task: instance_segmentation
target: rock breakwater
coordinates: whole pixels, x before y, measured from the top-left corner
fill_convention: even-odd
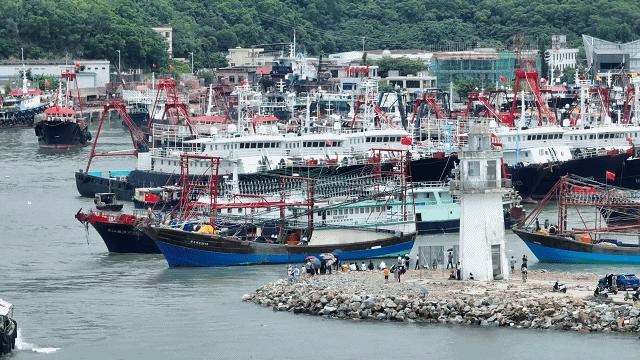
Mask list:
[[[593,298],[592,293],[597,276],[591,274],[531,273],[528,283],[522,283],[515,280],[490,283],[467,281],[441,280],[444,273],[428,271],[428,278],[416,271],[403,278],[402,282],[385,283],[380,272],[376,271],[342,273],[305,278],[293,283],[281,279],[263,286],[251,294],[245,294],[242,300],[271,308],[275,311],[285,311],[340,319],[421,322],[484,326],[570,330],[584,332],[603,332],[640,333],[640,309],[631,303],[609,299],[605,302]],[[550,292],[552,284],[549,279],[560,279],[570,287],[567,294]]]

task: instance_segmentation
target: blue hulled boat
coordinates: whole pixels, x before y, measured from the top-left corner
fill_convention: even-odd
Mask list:
[[[607,263],[630,264],[640,264],[640,247],[636,244],[628,244],[609,241],[591,242],[589,237],[584,240],[577,240],[569,236],[544,234],[544,232],[540,232],[517,229],[513,229],[514,233],[520,237],[534,254],[540,262],[563,263]]]
[[[415,232],[407,234],[401,232],[368,228],[346,229],[314,229],[313,239],[307,244],[291,240],[284,244],[261,242],[236,237],[182,230],[161,225],[143,227],[143,232],[154,241],[165,257],[170,267],[191,266],[228,266],[239,265],[301,263],[309,256],[318,256],[323,253],[334,253],[342,260],[355,260],[395,256],[410,252],[415,242]]]
[[[616,187],[573,175],[568,175],[562,177],[524,221],[513,228],[513,232],[520,237],[541,262],[566,263],[601,263],[640,264],[640,220],[637,215],[640,208],[640,192]],[[557,200],[558,224],[550,224],[546,221],[541,227],[538,217],[552,200]],[[584,213],[593,213],[593,209],[596,215],[592,218],[584,216]],[[615,174],[607,172],[605,176],[614,180]],[[580,220],[581,224],[575,222]]]

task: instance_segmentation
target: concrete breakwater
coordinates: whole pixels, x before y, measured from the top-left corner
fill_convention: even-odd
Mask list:
[[[444,272],[426,270],[421,274],[414,270],[402,278],[402,282],[384,282],[381,272],[377,271],[350,272],[304,278],[294,283],[280,280],[264,285],[251,294],[245,294],[241,300],[271,308],[275,311],[284,311],[322,316],[340,319],[398,321],[457,324],[485,326],[569,330],[584,332],[615,332],[640,334],[640,309],[630,302],[624,302],[621,294],[603,301],[593,298],[593,291],[598,276],[591,274],[579,274],[530,272],[527,283],[515,280],[488,283],[469,281],[443,280]],[[555,279],[568,285],[568,293],[550,292]]]

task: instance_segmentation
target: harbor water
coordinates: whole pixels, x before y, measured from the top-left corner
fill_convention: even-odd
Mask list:
[[[372,359],[395,358],[461,359],[510,359],[595,358],[638,359],[640,340],[636,336],[436,325],[336,320],[277,312],[240,301],[242,295],[285,275],[286,266],[256,266],[225,268],[191,268],[169,269],[161,255],[110,255],[100,238],[91,228],[87,231],[73,216],[78,210],[92,208],[93,200],[79,197],[74,184],[74,172],[85,166],[90,147],[58,151],[39,149],[32,129],[8,129],[0,132],[0,297],[13,303],[20,331],[16,352],[8,357],[12,359],[46,358],[51,359],[279,359],[307,358]],[[534,258],[521,241],[508,231],[509,256],[519,258],[526,252],[534,264],[530,267],[564,271],[591,271],[603,274],[612,271],[640,272],[640,267],[535,264]],[[123,127],[115,119],[104,132],[100,146],[102,150],[126,149],[131,147]],[[131,169],[135,159],[104,158],[95,161],[95,169]],[[457,235],[420,236],[418,244],[455,241]]]

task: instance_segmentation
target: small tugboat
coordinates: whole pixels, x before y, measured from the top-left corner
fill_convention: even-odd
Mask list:
[[[94,203],[98,210],[115,211],[121,211],[124,205],[121,203],[117,202],[117,198],[115,193],[96,193],[94,199]]]
[[[144,253],[151,254],[160,252],[154,241],[143,233],[137,230],[136,226],[142,222],[144,217],[134,214],[123,214],[117,215],[105,212],[90,211],[82,214],[81,210],[76,213],[75,218],[86,226],[87,224],[91,224],[101,237],[105,243],[109,252],[118,253]]]
[[[520,223],[513,228],[513,232],[520,237],[541,262],[572,263],[607,263],[640,264],[640,217],[636,217],[636,221],[623,223],[608,223],[601,215],[609,213],[608,209],[628,209],[630,214],[637,214],[640,207],[640,192],[623,189],[573,175],[567,175],[562,177],[534,210]],[[549,224],[548,220],[541,226],[538,218],[549,203],[555,198],[558,202],[558,224]],[[613,180],[612,173],[604,175]],[[583,224],[574,224],[577,218]],[[586,213],[596,214],[587,218]],[[576,215],[571,219],[569,215]]]
[[[35,133],[41,147],[65,148],[70,147],[87,145],[92,138],[82,114],[82,107],[76,74],[68,71],[62,74],[62,80],[66,80],[67,86],[65,95],[62,94],[62,89],[59,90],[54,106],[45,110],[42,117],[35,125]],[[77,98],[80,111],[76,111],[70,104],[71,100],[70,85],[73,79],[77,92]]]
[[[1,299],[0,300],[0,355],[9,354],[14,349],[18,331],[17,322],[13,318],[13,305]]]

